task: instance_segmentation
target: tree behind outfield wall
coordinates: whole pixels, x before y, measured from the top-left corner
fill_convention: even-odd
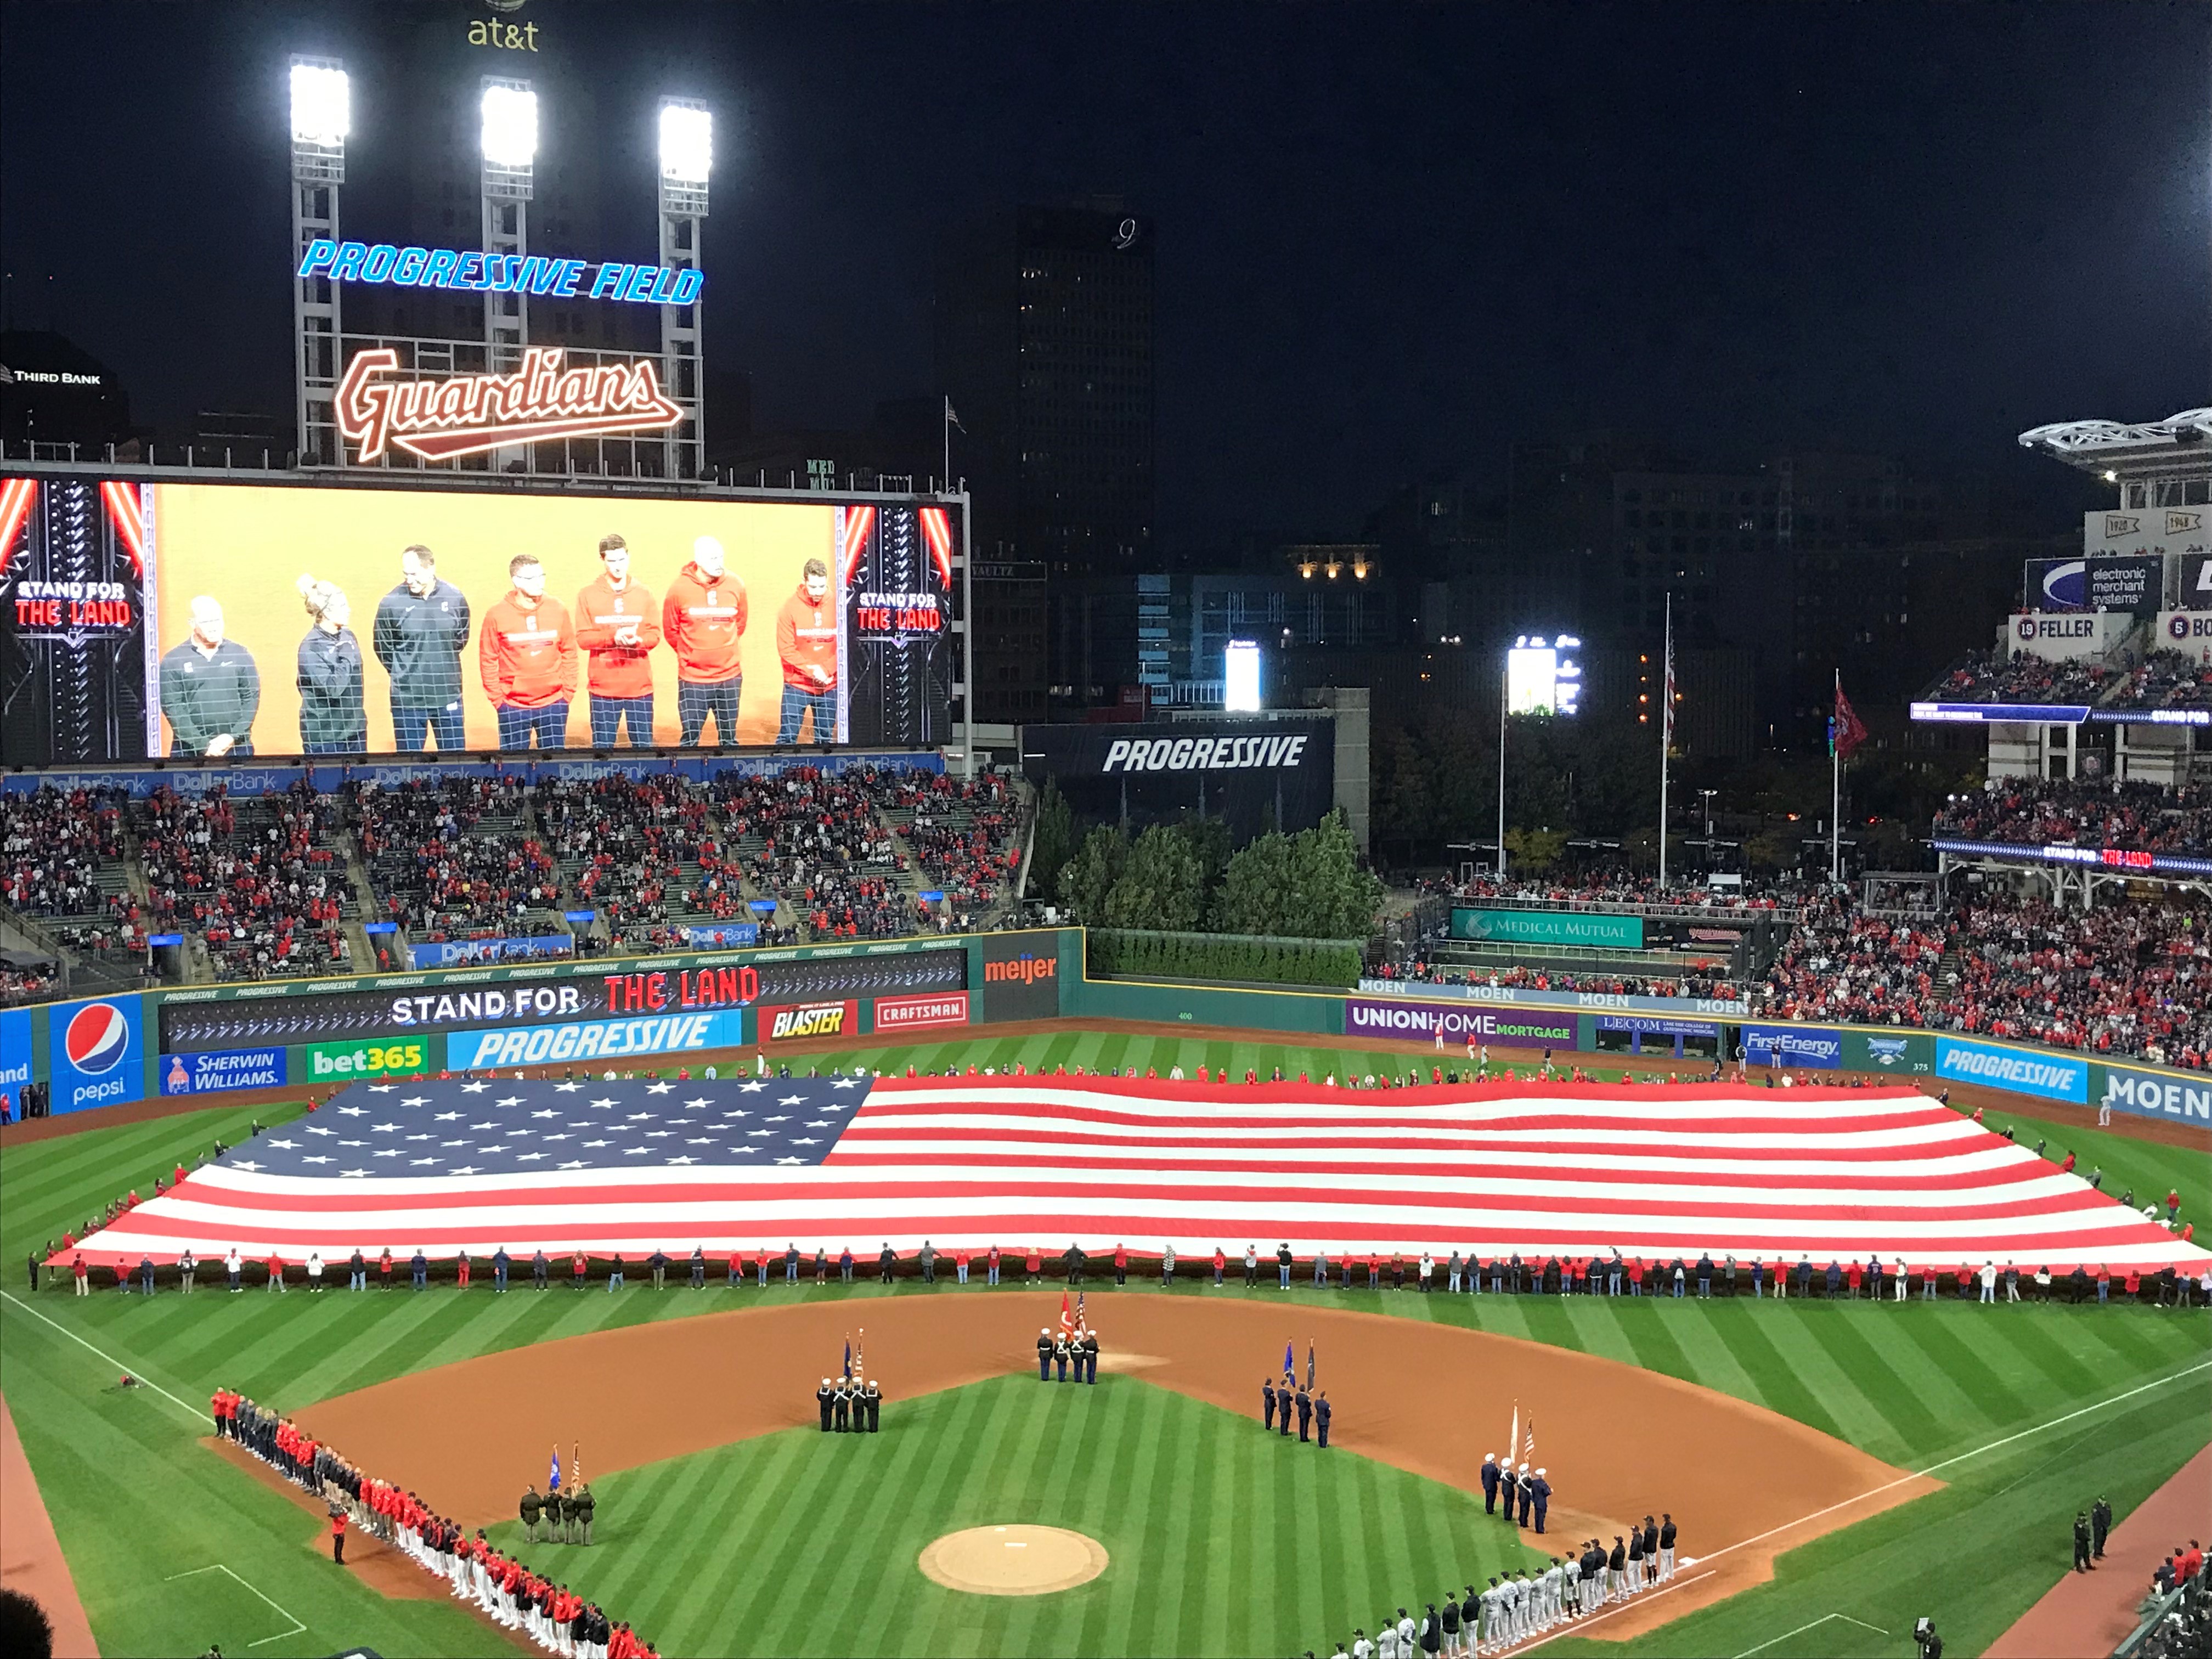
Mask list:
[[[1052,902],[1058,897],[1058,877],[1076,850],[1071,809],[1055,779],[1048,779],[1041,795],[1031,851],[1030,892]]]
[[[1102,924],[1108,896],[1119,876],[1128,851],[1127,841],[1115,826],[1102,824],[1093,828],[1060,872],[1055,884],[1060,902],[1078,922]]]
[[[1348,825],[1340,811],[1332,811],[1316,828],[1291,836],[1272,835],[1255,840],[1230,860],[1212,910],[1214,932],[1306,939],[1365,940],[1373,931],[1383,888],[1379,879],[1361,866]]]
[[[1109,927],[1183,931],[1198,927],[1205,901],[1205,872],[1195,839],[1182,825],[1156,824],[1144,830],[1131,847],[1098,914],[1100,921]]]

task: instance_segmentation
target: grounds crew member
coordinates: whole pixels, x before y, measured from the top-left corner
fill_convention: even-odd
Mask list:
[[[2106,1542],[2112,1526],[2112,1512],[2108,1500],[2100,1496],[2091,1507],[2089,1513],[2093,1538],[2093,1560],[2104,1558]]]
[[[262,695],[259,677],[252,656],[242,646],[226,637],[222,605],[204,594],[191,600],[189,636],[161,658],[158,672],[160,710],[170,724],[172,756],[216,757],[252,755],[252,728]]]
[[[421,752],[433,734],[439,751],[459,750],[466,746],[459,655],[471,639],[471,611],[468,601],[457,587],[437,576],[435,555],[427,547],[415,544],[401,555],[402,581],[380,601],[373,628],[372,649],[389,676],[395,749],[400,752]]]
[[[511,591],[489,607],[478,639],[483,686],[497,714],[500,748],[504,750],[538,749],[565,748],[568,709],[577,684],[577,649],[573,624],[565,607],[545,593],[546,578],[542,564],[534,556],[521,554],[510,560]]]
[[[543,1501],[535,1490],[534,1484],[527,1487],[520,1502],[520,1517],[525,1527],[526,1541],[533,1543],[537,1542],[537,1529],[539,1522]]]
[[[783,681],[777,744],[797,744],[801,726],[811,711],[812,720],[811,741],[817,745],[835,741],[835,693],[837,674],[836,647],[837,617],[828,596],[829,568],[822,559],[811,556],[805,563],[800,587],[780,609],[776,624],[776,641]]]
[[[608,534],[598,544],[603,573],[577,595],[574,615],[576,644],[587,658],[586,678],[592,747],[612,748],[625,724],[631,747],[650,747],[653,742],[653,692],[650,653],[662,640],[662,626],[652,594],[629,575],[630,553],[622,535]]]
[[[2092,1529],[2087,1512],[2077,1512],[2073,1529],[2073,1571],[2083,1571],[2094,1570],[2092,1557]]]
[[[693,556],[672,582],[662,605],[662,633],[678,660],[680,742],[686,746],[698,746],[708,715],[715,720],[718,747],[734,744],[742,686],[741,643],[748,619],[749,605],[744,584],[726,570],[722,544],[709,535],[695,540]]]

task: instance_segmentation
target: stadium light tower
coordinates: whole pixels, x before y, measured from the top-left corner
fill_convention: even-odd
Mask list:
[[[664,267],[683,270],[699,264],[702,223],[708,210],[708,181],[712,166],[713,119],[710,109],[695,100],[663,98],[659,112],[659,262]],[[702,394],[702,307],[696,299],[691,304],[660,306],[663,376],[669,396],[686,410],[690,419],[667,441],[666,472],[670,477],[698,476],[703,465],[703,401]]]
[[[293,258],[295,270],[307,246],[317,239],[337,240],[338,194],[344,178],[345,143],[349,129],[349,80],[340,59],[295,55],[289,61]],[[333,412],[333,397],[340,371],[340,292],[327,275],[294,278],[296,440],[301,465],[343,462]]]
[[[527,209],[534,195],[534,166],[538,130],[538,99],[529,81],[488,76],[482,82],[480,112],[483,249],[487,254],[527,255]],[[519,289],[484,295],[488,368],[494,372],[509,372],[518,367],[529,335],[526,295]]]

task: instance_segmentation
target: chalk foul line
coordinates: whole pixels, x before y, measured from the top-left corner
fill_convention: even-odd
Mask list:
[[[214,1420],[207,1413],[191,1406],[142,1375],[140,1370],[125,1364],[62,1324],[42,1313],[11,1292],[0,1291],[0,1297],[97,1356],[119,1373],[125,1372],[196,1419],[213,1427]]]
[[[250,1648],[266,1644],[305,1632],[307,1626],[270,1598],[245,1580],[228,1565],[220,1563],[169,1576],[163,1582],[172,1582],[210,1572],[221,1572],[263,1601],[286,1620],[291,1626],[290,1629],[246,1644]]]

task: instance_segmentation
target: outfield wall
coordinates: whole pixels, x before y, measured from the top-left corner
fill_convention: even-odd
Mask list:
[[[832,945],[710,951],[161,989],[0,1012],[0,1088],[50,1082],[56,1115],[164,1097],[179,1097],[527,1065],[627,1065],[643,1056],[665,1057],[830,1037],[938,1040],[974,1024],[1058,1017],[1063,985],[1081,974],[1082,936],[1076,930],[1045,929]]]
[[[1454,1053],[1472,1038],[1504,1064],[1545,1048],[1598,1058],[1661,1057],[1700,1069],[1717,1055],[1804,1070],[1917,1077],[1994,1088],[2027,1101],[2055,1100],[2212,1128],[2212,1075],[2104,1060],[2026,1044],[1917,1030],[1749,1020],[1728,1004],[1560,993],[1521,1004],[1468,996],[1464,988],[1369,981],[1357,994],[1262,990],[1087,977],[1082,929],[1058,928],[770,949],[744,949],[167,989],[0,1012],[0,1088],[50,1081],[56,1115],[155,1098],[276,1087],[337,1086],[362,1079],[534,1065],[607,1065],[837,1036],[940,1042],[974,1024],[1066,1018],[1252,1029],[1296,1036],[1431,1042],[1439,1027]]]

